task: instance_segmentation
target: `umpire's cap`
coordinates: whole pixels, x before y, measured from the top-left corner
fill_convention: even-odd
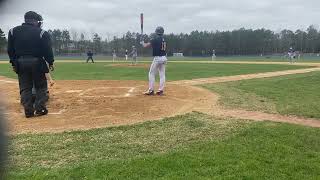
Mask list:
[[[33,11],[29,11],[25,13],[24,17],[25,21],[35,20],[36,21],[43,21],[43,19],[41,15]]]
[[[155,31],[157,35],[163,35],[164,33],[164,28],[162,26],[158,26],[160,27],[157,27]]]

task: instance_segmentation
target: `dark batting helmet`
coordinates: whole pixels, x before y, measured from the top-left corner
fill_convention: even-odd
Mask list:
[[[158,35],[163,35],[164,33],[164,28],[160,26],[156,28],[155,33]]]

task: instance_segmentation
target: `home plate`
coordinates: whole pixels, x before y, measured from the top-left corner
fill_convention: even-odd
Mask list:
[[[61,115],[62,114],[67,110],[65,109],[61,110],[59,112],[53,113],[47,113],[50,115]]]
[[[66,91],[66,93],[80,93],[84,91],[82,90],[70,90]]]

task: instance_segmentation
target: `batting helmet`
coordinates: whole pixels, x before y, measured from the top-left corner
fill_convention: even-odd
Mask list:
[[[156,28],[155,33],[158,35],[163,35],[164,33],[164,28],[160,26]]]

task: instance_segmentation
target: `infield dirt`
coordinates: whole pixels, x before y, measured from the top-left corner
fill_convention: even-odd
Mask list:
[[[96,128],[134,124],[137,123],[152,120],[158,120],[166,117],[170,117],[194,111],[197,111],[221,117],[230,117],[240,119],[248,119],[258,121],[266,120],[278,122],[283,122],[297,124],[314,127],[320,127],[320,121],[315,119],[310,119],[301,117],[289,116],[237,109],[227,109],[218,105],[219,95],[218,95],[200,87],[192,86],[194,85],[232,81],[236,81],[244,79],[271,77],[291,74],[304,73],[320,70],[320,68],[308,68],[308,69],[244,75],[224,77],[197,79],[193,80],[168,82],[164,96],[145,96],[141,93],[147,88],[147,82],[137,81],[84,80],[79,80],[57,81],[54,87],[50,89],[50,99],[48,105],[49,115],[47,116],[28,119],[24,118],[23,111],[19,98],[18,84],[16,80],[0,77],[0,90],[6,98],[6,110],[9,123],[9,133],[16,134],[26,133],[59,132],[78,130],[86,130]]]

